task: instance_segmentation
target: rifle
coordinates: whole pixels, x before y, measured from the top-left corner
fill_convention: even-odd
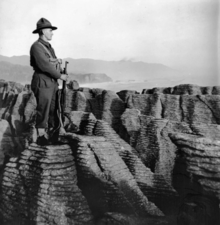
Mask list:
[[[64,116],[64,112],[66,105],[66,81],[63,80],[63,85],[61,93],[61,100],[60,105],[61,103],[61,109],[62,121],[64,122],[65,117]],[[64,74],[68,75],[67,70],[67,64],[70,63],[66,61],[65,64],[65,66],[63,70],[63,74]]]
[[[60,129],[59,130],[60,135],[61,134],[65,133],[64,126],[63,124],[65,119],[64,112],[66,105],[66,81],[63,80],[63,84],[61,92],[59,90],[58,93],[58,108],[57,112],[59,120],[59,125],[57,129],[56,130]],[[69,75],[67,73],[67,66],[68,62],[66,60],[65,65],[65,66],[63,70],[63,74]]]

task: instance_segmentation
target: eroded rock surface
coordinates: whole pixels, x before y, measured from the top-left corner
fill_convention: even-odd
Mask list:
[[[115,146],[108,139],[101,137],[78,136],[74,134],[66,134],[77,151],[75,154],[79,171],[79,178],[80,186],[88,200],[93,211],[100,214],[108,211],[121,212],[138,215],[143,215],[162,216],[163,214],[152,202],[148,201],[147,196],[142,193],[134,177],[124,161],[120,156]]]
[[[169,182],[178,193],[180,198],[178,224],[182,224],[182,221],[189,221],[185,224],[219,224],[219,206],[218,191],[213,187],[218,187],[220,183],[216,177],[218,172],[217,165],[218,159],[213,159],[212,167],[206,165],[210,160],[208,151],[215,148],[215,141],[207,141],[210,140],[219,140],[220,136],[219,128],[220,119],[219,87],[202,87],[191,85],[180,85],[173,88],[157,88],[145,91],[143,95],[131,93],[125,98],[128,107],[121,117],[122,121],[122,126],[119,135],[137,150],[143,163],[154,172],[164,176],[167,182]],[[202,137],[206,139],[205,147],[203,147],[204,155],[199,164],[198,158],[192,156],[197,152],[201,152],[198,146],[199,141]],[[171,138],[170,134],[176,135],[175,141]],[[212,181],[208,180],[205,173],[209,173],[209,177]],[[186,158],[186,147],[189,155]],[[216,152],[220,151],[219,146]],[[192,213],[197,211],[198,213]]]
[[[0,172],[5,160],[5,158],[12,157],[20,154],[23,149],[19,139],[15,137],[14,136],[11,130],[10,124],[5,120],[1,119],[3,120],[0,120]]]
[[[108,122],[115,130],[118,130],[120,122],[120,118],[125,109],[125,103],[120,99],[118,95],[111,91],[109,91],[98,89],[81,88],[79,91],[69,90],[67,92],[67,103],[66,110],[64,110],[68,113],[72,111],[79,111],[90,112],[94,114],[94,115],[97,119],[101,119]]]
[[[121,224],[135,224],[133,218],[154,216],[158,218],[157,222],[163,224],[169,223],[166,217],[160,217],[164,214],[173,217],[177,224],[219,224],[219,171],[218,166],[219,162],[220,114],[220,87],[201,87],[194,85],[179,85],[175,87],[149,89],[140,94],[134,91],[122,91],[117,94],[113,92],[100,89],[78,88],[68,89],[65,113],[66,117],[64,124],[68,134],[60,139],[60,145],[54,146],[40,147],[30,143],[30,131],[35,119],[34,115],[36,104],[34,97],[28,88],[20,90],[6,89],[3,84],[0,88],[0,114],[4,124],[8,121],[13,142],[17,139],[21,142],[22,151],[15,150],[16,144],[12,146],[13,150],[17,155],[9,155],[6,161],[1,149],[0,157],[4,163],[3,167],[2,194],[1,208],[4,219],[9,221],[13,218],[24,220],[34,221],[38,224],[46,223],[57,224],[87,224],[91,223],[106,224],[110,223]],[[61,176],[57,174],[55,179],[51,174],[56,173],[67,171],[67,175]],[[68,156],[63,153],[57,148],[64,148],[69,150]],[[80,201],[80,206],[74,202],[73,197]],[[61,213],[61,220],[56,216]],[[49,206],[54,204],[50,212]],[[30,193],[35,197],[31,200]],[[61,203],[56,208],[56,202]],[[53,156],[47,155],[50,151]],[[70,196],[67,200],[67,192]],[[152,224],[149,219],[147,223]]]
[[[218,86],[208,86],[202,87],[197,85],[191,84],[182,84],[174,87],[158,87],[150,89],[144,89],[142,92],[142,94],[150,94],[161,93],[165,94],[182,95],[220,95],[220,87]]]
[[[85,134],[86,135],[93,135],[93,131],[97,120],[93,114],[81,111],[71,111],[71,112],[66,114],[66,116],[64,124],[65,130],[68,132]]]
[[[176,191],[173,189],[169,179],[165,178],[164,173],[153,173],[150,168],[145,165],[139,156],[138,152],[122,139],[119,136],[106,122],[102,121],[98,121],[94,131],[95,135],[103,136],[109,141],[110,141],[126,164],[138,183],[141,189],[146,195],[150,199],[158,205],[158,207],[166,211],[170,209],[162,203],[168,198],[170,199],[170,206],[174,204],[174,199],[176,200],[178,199]]]
[[[133,109],[138,109],[143,115],[152,116],[156,118],[166,118],[166,119],[189,123],[196,122],[216,124],[220,124],[220,117],[219,113],[220,107],[220,95],[181,95],[161,94],[157,94],[130,95],[127,100],[128,108]]]
[[[92,216],[86,200],[77,185],[77,174],[74,159],[70,145],[60,145],[43,147],[32,144],[22,152],[21,156],[14,158],[12,157],[6,165],[4,171],[2,184],[1,211],[5,221],[12,221],[18,217],[21,223],[32,224],[33,222],[36,224],[55,224],[59,225],[74,224],[92,224]]]
[[[220,143],[219,139],[214,139],[211,137],[204,137],[195,135],[183,134],[178,134],[172,133],[170,135],[171,139],[177,146],[179,150],[179,155],[176,161],[176,167],[174,171],[176,175],[174,179],[174,185],[181,195],[185,197],[182,204],[180,213],[178,217],[179,222],[182,220],[187,220],[194,224],[194,223],[201,224],[218,224],[220,220],[219,204],[220,194],[220,172],[219,168],[220,158]]]
[[[191,178],[196,180],[201,186],[201,191],[205,192],[205,194],[215,196],[220,200],[220,159],[220,139],[215,139],[203,137],[199,137],[194,135],[178,134],[170,134],[171,138],[181,151],[183,155],[181,159],[183,160],[186,165],[186,171],[190,174]]]

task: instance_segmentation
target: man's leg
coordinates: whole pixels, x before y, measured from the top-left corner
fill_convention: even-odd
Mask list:
[[[37,113],[36,124],[36,128],[47,128],[48,126],[48,122],[50,110],[51,102],[53,97],[54,89],[55,88],[52,87],[48,88],[39,88],[38,93],[36,96],[37,98]]]
[[[48,123],[50,115],[50,108],[53,96],[54,89],[53,86],[52,87],[46,88],[39,88],[38,100],[37,111],[36,126],[38,134],[37,144],[41,145],[45,145],[49,144],[48,124]]]

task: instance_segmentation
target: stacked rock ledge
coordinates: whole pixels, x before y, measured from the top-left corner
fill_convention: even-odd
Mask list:
[[[1,194],[0,213],[3,220],[9,223],[16,219],[19,223],[48,224],[94,224],[96,218],[102,218],[99,222],[103,224],[113,221],[117,224],[129,224],[133,217],[152,217],[163,218],[163,215],[177,215],[177,223],[184,221],[190,221],[201,225],[201,221],[208,221],[208,224],[219,224],[220,219],[215,216],[219,214],[219,170],[217,166],[219,162],[220,87],[201,87],[194,85],[179,85],[175,87],[156,88],[145,90],[140,94],[134,91],[123,91],[116,94],[110,91],[99,89],[79,88],[76,83],[72,83],[67,91],[67,103],[65,111],[66,118],[64,124],[67,134],[59,138],[60,143],[56,145],[40,146],[33,144],[30,135],[35,119],[36,100],[29,88],[16,88],[5,85],[0,85],[0,122],[4,129],[0,129],[0,168]],[[198,215],[187,215],[187,211],[194,212],[194,207],[200,208]]]

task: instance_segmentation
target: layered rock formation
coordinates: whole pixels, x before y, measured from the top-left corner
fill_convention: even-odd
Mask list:
[[[186,166],[186,171],[191,175],[191,179],[196,180],[201,187],[201,192],[204,192],[204,194],[216,197],[220,200],[220,184],[219,186],[220,178],[220,169],[219,165],[220,161],[220,143],[219,138],[217,139],[210,138],[204,137],[199,137],[194,135],[178,134],[171,134],[170,136],[174,143],[181,149],[181,153],[183,154],[182,161]]]
[[[17,91],[5,91],[3,84],[0,94],[4,92],[0,100],[2,123],[8,125],[8,132],[2,131],[2,142],[13,139],[14,144],[16,139],[20,145],[13,144],[12,148],[16,155],[10,155],[4,148],[0,149],[0,155],[3,167],[1,212],[4,220],[18,218],[22,221],[33,221],[37,224],[153,224],[159,222],[163,224],[219,224],[219,171],[217,167],[219,163],[220,113],[220,87],[201,87],[190,85],[181,85],[171,88],[157,88],[143,91],[141,95],[134,91],[123,91],[116,93],[100,89],[74,88],[67,90],[67,101],[64,124],[67,134],[59,138],[57,145],[41,147],[31,143],[31,133],[35,118],[36,103],[33,95],[28,88]],[[22,203],[13,204],[14,199]],[[166,216],[174,218],[171,222]],[[36,197],[30,200],[30,194]],[[20,207],[26,209],[21,212]],[[154,217],[151,222],[149,217]],[[137,216],[144,220],[138,220]],[[54,207],[59,203],[59,207]]]
[[[171,120],[189,123],[194,122],[208,123],[215,124],[220,124],[220,117],[219,113],[220,107],[220,95],[188,95],[166,94],[154,93],[154,94],[130,95],[127,101],[127,107],[132,109],[134,108],[139,110],[143,115],[152,116],[156,118],[165,118]]]
[[[165,94],[184,95],[219,95],[220,93],[220,87],[218,86],[209,86],[203,87],[192,84],[183,84],[181,85],[180,85],[172,87],[157,87],[150,89],[144,89],[142,92],[142,94],[151,94],[160,93]]]
[[[87,198],[93,212],[96,213],[101,214],[105,212],[113,211],[145,216],[148,215],[162,216],[163,214],[153,203],[149,202],[147,198],[139,188],[135,178],[133,177],[131,172],[113,144],[108,139],[101,137],[85,136],[81,136],[70,133],[66,135],[70,141],[75,150],[74,154],[77,161],[79,176],[79,185],[83,192]]]
[[[219,136],[217,139],[212,137],[183,134],[170,134],[171,140],[177,145],[180,152],[176,161],[175,172],[177,176],[174,179],[174,183],[176,188],[182,196],[185,196],[178,219],[179,221],[183,219],[191,221],[191,223],[208,224],[218,224],[220,215],[219,204],[219,187],[220,181],[219,177],[220,173],[218,167],[220,154],[219,156],[220,145]],[[189,210],[192,214],[188,214]]]
[[[17,218],[21,224],[65,224],[92,224],[92,217],[86,200],[77,185],[77,174],[71,148],[69,145],[63,145],[49,146],[43,147],[32,144],[24,150],[19,157],[12,157],[6,165],[4,171],[2,184],[1,213],[6,221],[14,220],[14,218]]]
[[[66,113],[68,113],[72,111],[78,111],[91,112],[98,119],[100,119],[106,121],[116,130],[120,129],[119,128],[121,114],[124,112],[125,108],[125,103],[120,99],[118,95],[111,91],[101,90],[103,89],[97,89],[81,88],[77,91],[69,89],[67,92],[67,100]]]
[[[182,224],[181,221],[189,221],[184,224],[219,224],[219,209],[218,188],[220,184],[218,178],[218,171],[217,167],[219,147],[216,146],[220,137],[220,129],[219,122],[220,115],[219,111],[220,103],[219,87],[201,87],[190,85],[181,85],[173,88],[157,88],[143,91],[144,94],[124,93],[119,93],[119,96],[127,95],[125,99],[128,107],[122,116],[122,125],[120,135],[137,150],[144,164],[157,174],[163,175],[179,194],[180,199],[178,223]],[[188,213],[196,211],[200,213]],[[213,152],[217,153],[211,156]]]

